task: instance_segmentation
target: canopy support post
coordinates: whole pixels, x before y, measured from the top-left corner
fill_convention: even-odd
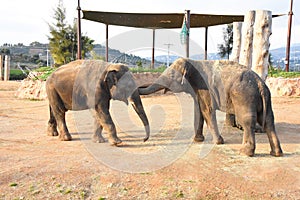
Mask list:
[[[207,60],[208,56],[208,40],[207,42],[208,38],[208,27],[205,27],[205,47],[204,56],[204,60]]]
[[[108,61],[108,50],[109,52],[108,44],[108,24],[106,24],[106,56],[105,57],[107,63]]]
[[[78,5],[77,9],[78,11],[77,26],[77,59],[81,59],[82,58],[81,53],[81,48],[82,50],[81,43],[81,18],[80,14],[81,10],[80,5],[80,0],[78,0]]]
[[[152,59],[150,68],[153,69],[154,69],[155,61],[155,29],[153,29],[153,33],[152,42],[153,40],[152,47]]]
[[[186,38],[186,58],[189,58],[189,41],[190,25],[190,10],[186,10],[185,12],[186,22],[187,33]]]
[[[290,10],[288,14],[289,15],[288,22],[288,28],[287,39],[286,52],[285,67],[285,71],[288,72],[289,72],[290,56],[290,45],[291,35],[292,19],[293,13],[292,9],[293,5],[293,0],[291,0],[290,3]]]

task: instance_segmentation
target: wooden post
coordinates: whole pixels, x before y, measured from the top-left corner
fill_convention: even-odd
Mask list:
[[[244,17],[244,21],[242,29],[242,38],[240,54],[239,59],[239,63],[250,68],[251,68],[252,49],[253,31],[253,27],[255,19],[255,11],[248,11]]]
[[[261,10],[256,11],[256,12],[254,28],[253,37],[253,45],[252,70],[254,71],[265,81],[267,77],[268,73],[269,61],[269,49],[270,45],[269,38],[272,33],[272,13],[271,11]]]
[[[151,62],[150,69],[154,69],[155,61],[155,29],[153,29],[152,45],[152,61]]]
[[[233,42],[232,55],[231,60],[235,62],[239,62],[240,53],[241,47],[241,38],[242,22],[233,22]]]
[[[4,80],[3,79],[3,70],[4,72],[3,67],[3,57],[0,53],[0,81]]]
[[[106,59],[106,62],[108,62],[108,57],[109,55],[108,50],[109,52],[108,41],[108,24],[106,24],[106,57],[105,55]]]
[[[290,3],[290,10],[288,14],[289,15],[288,22],[288,27],[287,40],[286,51],[285,68],[286,72],[289,72],[289,68],[290,56],[290,46],[291,34],[292,20],[293,10],[292,12],[293,4],[293,0],[291,0]]]
[[[81,10],[80,5],[80,0],[78,0],[78,5],[77,9],[78,13],[77,24],[77,59],[81,59],[82,57],[81,53],[82,51],[81,33],[81,18],[80,14]]]
[[[186,18],[186,26],[187,30],[186,41],[186,58],[189,58],[189,42],[190,26],[190,10],[186,10],[185,12]]]
[[[4,69],[4,81],[9,81],[10,73],[10,56],[6,55],[5,54]]]
[[[208,53],[207,50],[208,52],[208,44],[207,46],[208,42],[207,39],[208,41],[208,27],[205,27],[205,47],[204,56],[204,60],[207,60],[208,56],[207,57]]]

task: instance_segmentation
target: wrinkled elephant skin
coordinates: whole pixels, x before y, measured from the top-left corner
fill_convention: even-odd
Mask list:
[[[271,102],[271,95],[269,89],[259,76],[254,72],[243,66],[231,61],[196,61],[189,59],[179,58],[167,69],[163,73],[153,84],[146,88],[139,88],[139,93],[143,95],[150,94],[162,89],[167,88],[174,92],[187,92],[193,96],[195,103],[195,136],[194,140],[199,142],[204,140],[203,131],[203,125],[205,120],[213,136],[214,141],[217,145],[224,143],[223,139],[219,132],[216,117],[216,110],[226,112],[226,122],[233,126],[238,124],[243,127],[244,132],[242,146],[240,153],[249,156],[253,156],[256,148],[255,139],[255,126],[257,122],[261,125],[266,132],[268,136],[271,148],[271,155],[276,156],[281,156],[282,152],[279,140],[275,130],[274,119]]]
[[[111,144],[116,145],[120,144],[122,141],[117,137],[116,128],[113,122],[109,111],[110,101],[112,99],[123,101],[128,105],[128,98],[145,126],[146,133],[145,142],[149,137],[150,132],[148,120],[146,115],[137,89],[131,73],[129,71],[127,66],[120,64],[110,64],[102,61],[90,60],[77,60],[60,67],[47,78],[46,85],[46,89],[49,102],[50,116],[48,124],[48,135],[56,136],[59,135],[60,140],[67,141],[72,139],[72,138],[66,125],[65,114],[68,110],[81,110],[90,109],[93,111],[95,120],[95,128],[92,141],[101,143],[106,141],[105,140],[102,135],[102,129],[104,128],[108,133],[108,139]]]

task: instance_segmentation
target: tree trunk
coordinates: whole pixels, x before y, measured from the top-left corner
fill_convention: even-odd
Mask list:
[[[3,79],[3,57],[4,56],[0,55],[0,81],[4,80]]]
[[[241,46],[241,36],[242,22],[233,22],[233,42],[232,55],[231,60],[236,62],[240,62],[239,61]]]
[[[4,81],[9,81],[10,73],[10,56],[6,55],[5,54],[4,69]]]
[[[271,11],[261,10],[256,11],[256,12],[254,28],[253,41],[253,48],[252,67],[251,69],[254,71],[265,81],[268,74],[269,60],[269,49],[270,45],[269,38],[272,33],[272,13]]]
[[[239,63],[250,68],[251,68],[252,49],[253,31],[253,27],[255,19],[255,11],[248,11],[245,16],[244,18],[244,22],[242,30],[242,36],[241,49],[240,54]]]

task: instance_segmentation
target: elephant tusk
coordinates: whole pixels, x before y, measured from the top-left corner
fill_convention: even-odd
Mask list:
[[[186,71],[184,71],[184,73],[182,77],[181,84],[182,86],[184,84],[185,80]]]

